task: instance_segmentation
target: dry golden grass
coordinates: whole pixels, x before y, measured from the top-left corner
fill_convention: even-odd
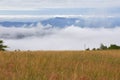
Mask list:
[[[0,52],[0,80],[120,80],[120,50],[109,50],[105,51],[32,51],[25,51],[7,52],[9,51],[4,52]]]

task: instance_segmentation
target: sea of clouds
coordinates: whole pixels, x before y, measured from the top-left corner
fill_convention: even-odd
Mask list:
[[[55,27],[54,28],[49,25],[48,26],[44,26],[40,24],[39,24],[35,27],[18,27],[20,28],[14,27],[6,27],[0,26],[0,39],[4,40],[5,43],[3,43],[9,46],[8,50],[18,50],[16,49],[25,50],[83,50],[87,48],[95,48],[99,47],[101,43],[102,43],[108,46],[111,44],[115,44],[120,45],[120,36],[119,38],[120,32],[120,27],[112,28],[83,28],[76,26],[67,26],[63,28],[59,28]]]

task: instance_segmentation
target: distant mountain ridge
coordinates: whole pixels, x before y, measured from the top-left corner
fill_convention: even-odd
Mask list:
[[[53,17],[55,18],[51,18],[44,20],[42,20],[34,22],[28,22],[30,21],[26,22],[22,22],[18,21],[19,22],[15,21],[0,21],[0,26],[7,27],[20,27],[24,26],[27,27],[34,26],[32,27],[38,26],[36,25],[40,23],[44,26],[51,25],[53,27],[57,27],[62,28],[70,26],[78,26],[84,28],[86,27],[91,28],[98,28],[102,27],[109,28],[119,27],[120,25],[120,17],[110,17],[106,18],[102,17],[97,17],[83,18],[72,18],[58,17]]]

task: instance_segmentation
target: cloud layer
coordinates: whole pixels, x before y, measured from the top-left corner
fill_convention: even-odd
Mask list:
[[[119,38],[119,35],[120,35],[120,28],[105,29],[105,28],[96,28],[96,29],[92,28],[81,28],[76,26],[68,26],[62,29],[58,29],[58,28],[51,28],[51,27],[43,28],[43,26],[42,25],[38,25],[38,27],[34,27],[28,29],[28,28],[21,27],[21,28],[3,28],[1,27],[0,36],[3,36],[2,38],[5,41],[5,44],[7,44],[9,46],[9,50],[21,49],[21,50],[82,50],[89,47],[89,48],[98,47],[102,42],[103,44],[109,45],[109,44],[117,44],[120,45],[120,42],[119,42],[120,38]],[[24,35],[23,38],[18,38],[18,34],[21,34]],[[5,36],[9,35],[9,38],[6,38]],[[3,34],[5,34],[6,33],[7,35],[5,35],[3,36]]]

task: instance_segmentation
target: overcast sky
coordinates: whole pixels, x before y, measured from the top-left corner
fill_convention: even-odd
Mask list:
[[[116,7],[120,7],[120,0],[0,0],[0,9],[3,10],[5,9],[10,10],[12,9],[13,11],[13,9],[18,10],[23,10],[26,9],[24,10],[28,9],[27,10],[31,9],[29,10],[44,8],[103,8]]]
[[[108,30],[110,29],[95,30],[77,27],[75,26],[66,26],[66,28],[61,30],[55,30],[57,31],[53,34],[49,36],[48,35],[42,38],[35,37],[37,36],[35,35],[34,37],[35,31],[37,35],[37,33],[40,29],[42,32],[41,28],[37,28],[40,27],[44,27],[38,25],[38,27],[27,29],[23,28],[25,27],[17,28],[10,28],[4,29],[1,25],[0,28],[0,35],[2,36],[7,33],[11,34],[12,36],[16,36],[17,33],[21,32],[21,34],[30,35],[32,34],[33,36],[29,39],[27,38],[18,40],[10,39],[6,39],[5,42],[12,50],[16,49],[29,50],[53,50],[75,50],[84,49],[84,45],[87,44],[85,48],[90,47],[90,48],[97,47],[101,44],[99,43],[104,43],[108,45],[113,43],[118,44],[120,45],[120,37],[118,37],[120,34],[120,28],[112,29]],[[112,15],[112,16],[116,15],[120,15],[120,0],[0,0],[0,20],[3,20],[5,17],[5,20],[7,20],[9,15],[10,20],[13,19],[16,21],[18,16],[20,18],[22,18],[18,15],[25,15],[23,16],[22,17],[23,19],[26,18],[25,16],[26,14],[28,18],[34,15],[42,15],[40,14],[47,15],[65,15],[65,16],[70,14],[71,15],[85,15],[85,17],[87,13],[92,12],[89,14],[92,14],[94,16],[101,15],[106,16]],[[94,8],[97,8],[94,10],[90,10]],[[86,10],[85,8],[91,8]],[[108,13],[112,13],[114,14],[110,14],[108,15]],[[45,31],[43,30],[43,32],[47,32]],[[51,31],[51,30],[52,29],[48,30]]]

